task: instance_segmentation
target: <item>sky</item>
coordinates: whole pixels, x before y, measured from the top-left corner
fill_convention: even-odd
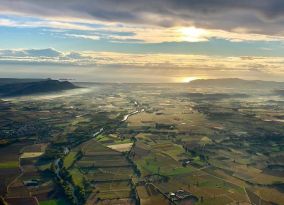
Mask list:
[[[76,81],[109,82],[187,82],[191,80],[202,78],[236,78],[266,80],[284,81],[284,0],[142,0],[44,0],[0,0],[0,77],[72,79]]]

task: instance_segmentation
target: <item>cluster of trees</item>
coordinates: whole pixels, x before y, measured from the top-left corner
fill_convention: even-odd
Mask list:
[[[76,201],[73,196],[73,190],[70,185],[70,183],[69,185],[66,181],[60,180],[59,183],[60,187],[62,188],[64,193],[68,200],[70,202],[75,205],[76,203]]]
[[[58,146],[56,146],[52,144],[48,146],[44,154],[41,158],[44,160],[53,160],[57,158],[61,155],[62,155],[61,148]]]
[[[59,164],[60,168],[59,175],[61,177],[57,178],[57,183],[62,190],[62,192],[63,192],[70,203],[76,205],[84,204],[84,203],[86,199],[86,193],[84,188],[82,187],[76,186],[71,175],[66,168],[62,167],[62,164]],[[55,173],[56,173],[56,169],[54,163],[51,167],[51,170]]]
[[[71,201],[76,203],[76,199],[73,197],[76,197],[78,202],[77,203],[82,203],[85,201],[86,197],[86,193],[84,188],[76,185],[75,184],[72,177],[66,168],[62,168],[60,174],[62,178],[65,183],[62,184],[62,186],[65,191],[65,193],[69,199],[71,196]],[[70,194],[70,190],[71,188],[71,192]]]
[[[141,176],[141,172],[136,164],[132,161],[131,156],[132,155],[128,154],[126,156],[127,161],[128,160],[132,167],[136,175],[139,177]]]
[[[189,147],[185,145],[183,145],[183,149],[184,148],[186,152],[188,152],[193,156],[198,156],[201,158],[199,159],[203,161],[207,161],[209,160],[209,156],[204,153],[205,149],[204,147],[199,146],[195,146]]]

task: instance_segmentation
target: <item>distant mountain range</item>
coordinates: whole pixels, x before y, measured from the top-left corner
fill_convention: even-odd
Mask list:
[[[252,89],[280,89],[284,88],[284,82],[267,81],[255,80],[245,80],[237,78],[223,78],[221,79],[200,79],[189,82],[189,85],[193,87],[200,87],[204,88],[215,87],[229,88]]]
[[[280,96],[284,96],[284,89],[282,90],[277,90],[273,91],[276,92],[274,93]]]
[[[0,96],[5,97],[20,96],[37,94],[54,92],[66,90],[78,88],[78,87],[71,83],[67,81],[61,81],[49,79],[13,79],[5,78],[1,79],[0,77]]]

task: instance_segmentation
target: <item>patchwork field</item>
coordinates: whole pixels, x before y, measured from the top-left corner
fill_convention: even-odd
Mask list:
[[[248,204],[282,205],[284,200],[283,195],[284,174],[283,125],[281,121],[283,110],[283,99],[257,91],[195,88],[178,84],[88,84],[82,83],[82,87],[88,87],[88,92],[74,95],[48,98],[23,98],[4,102],[0,101],[0,157],[0,172],[0,180],[1,196],[6,202],[31,205],[38,201],[40,205],[72,205],[119,204],[132,205],[136,204],[149,205],[163,204],[218,205]]]

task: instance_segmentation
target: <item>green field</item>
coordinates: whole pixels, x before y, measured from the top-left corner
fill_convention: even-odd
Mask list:
[[[51,164],[53,163],[49,162],[48,163],[42,164],[38,166],[39,170],[43,171],[51,168]]]
[[[76,159],[77,153],[78,152],[71,151],[64,159],[63,163],[65,168],[67,169],[71,167]]]
[[[63,199],[54,199],[56,200],[52,200],[44,201],[40,202],[40,205],[68,205],[70,204]]]
[[[188,167],[182,167],[181,164],[176,161],[172,158],[167,155],[158,153],[152,153],[150,156],[146,157],[142,160],[136,161],[137,164],[140,169],[145,175],[150,174],[160,174],[169,176],[183,174],[192,172],[192,168]]]
[[[9,161],[5,162],[1,162],[0,165],[0,169],[3,169],[16,168],[19,166],[18,161]]]
[[[117,137],[113,137],[109,136],[100,135],[96,138],[97,140],[97,141],[105,145],[111,145],[120,144],[127,143],[131,143],[131,139],[125,138],[127,139],[121,139]]]
[[[74,168],[75,169],[70,170],[70,173],[72,177],[74,184],[78,186],[83,188],[84,187],[83,182],[84,177],[83,175],[78,169]]]

